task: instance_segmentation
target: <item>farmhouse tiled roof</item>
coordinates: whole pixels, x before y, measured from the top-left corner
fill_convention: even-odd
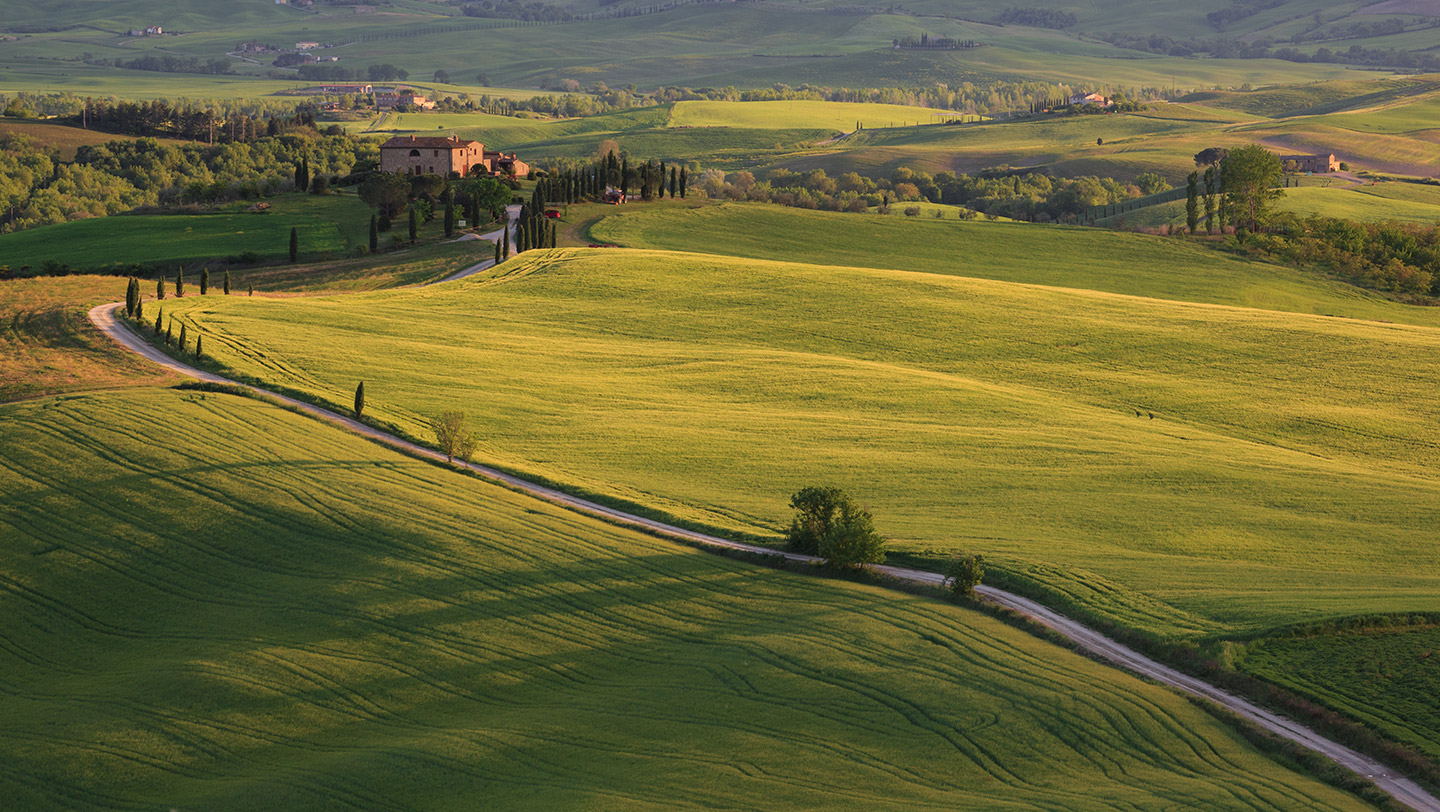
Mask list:
[[[405,148],[458,149],[477,144],[477,142],[458,138],[458,136],[436,137],[396,136],[390,139],[381,145],[381,149],[392,148]]]

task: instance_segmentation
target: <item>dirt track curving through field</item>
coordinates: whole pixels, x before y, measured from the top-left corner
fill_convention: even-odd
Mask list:
[[[1440,800],[1416,783],[1364,755],[1320,735],[1302,725],[1153,660],[1028,598],[982,585],[976,589],[986,599],[1028,617],[1066,637],[1080,649],[1144,677],[1213,702],[1276,735],[1320,753],[1370,780],[1403,804],[1419,812],[1440,812]],[[121,303],[99,305],[89,310],[88,319],[100,330],[126,348],[162,366],[204,382],[237,385],[368,438],[418,456],[444,462],[444,455],[315,405],[244,384],[190,366],[160,351],[115,316]],[[724,539],[641,517],[542,486],[483,465],[462,462],[457,464],[484,477],[562,507],[661,536],[709,546],[779,556],[794,562],[817,563],[817,558]],[[883,564],[873,569],[897,579],[932,585],[942,584],[941,574]]]

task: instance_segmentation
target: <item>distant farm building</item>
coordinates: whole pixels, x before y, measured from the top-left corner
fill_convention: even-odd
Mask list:
[[[1301,154],[1280,156],[1281,164],[1288,170],[1315,173],[1328,173],[1340,171],[1340,165],[1335,155],[1331,154],[1315,155]]]
[[[301,41],[295,43],[295,51],[303,51],[317,49],[321,47],[319,42],[313,41]]]
[[[485,152],[485,157],[493,173],[521,177],[527,176],[531,170],[530,166],[518,158],[515,152],[511,152],[508,156],[498,151]]]
[[[453,136],[447,137],[398,136],[390,139],[380,146],[380,169],[385,172],[400,172],[412,175],[457,173],[462,176],[483,173],[507,175],[526,175],[531,169],[512,152],[508,155],[495,151],[486,151],[481,143]]]
[[[155,25],[140,29],[131,29],[128,34],[133,37],[154,36],[159,36],[164,34],[164,30],[162,26]]]
[[[1113,101],[1109,98],[1098,92],[1074,95],[1070,97],[1068,101],[1070,105],[1075,106],[1094,105],[1104,107],[1109,107],[1113,105]]]
[[[412,91],[402,90],[397,92],[376,94],[376,107],[382,109],[391,109],[404,106],[409,106],[424,110],[434,109],[437,104],[423,95]]]

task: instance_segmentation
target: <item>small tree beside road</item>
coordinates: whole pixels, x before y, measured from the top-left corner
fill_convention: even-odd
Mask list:
[[[362,416],[365,403],[365,391],[364,382],[360,381],[357,386],[354,397],[354,414],[357,419]]]
[[[430,426],[436,437],[437,445],[447,458],[447,462],[452,462],[457,458],[468,461],[478,442],[476,435],[469,428],[467,416],[462,411],[447,411],[438,415],[430,421]]]
[[[883,562],[884,558],[884,539],[875,531],[872,514],[851,499],[843,490],[833,487],[812,487],[804,488],[792,496],[790,506],[797,511],[787,534],[790,546],[794,551],[820,556],[831,566],[841,569],[854,569],[866,564]]]
[[[968,597],[974,594],[974,587],[981,583],[984,573],[983,555],[975,554],[956,557],[949,562],[944,573],[944,587],[955,597]]]

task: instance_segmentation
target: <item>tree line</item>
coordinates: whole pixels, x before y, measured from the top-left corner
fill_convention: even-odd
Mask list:
[[[294,167],[304,156],[316,174],[339,179],[378,165],[378,147],[374,141],[342,135],[322,136],[313,132],[259,137],[247,143],[167,145],[149,138],[80,146],[73,161],[61,161],[58,152],[22,135],[0,134],[0,234],[82,217],[108,216],[142,207],[260,198],[294,189]]]

